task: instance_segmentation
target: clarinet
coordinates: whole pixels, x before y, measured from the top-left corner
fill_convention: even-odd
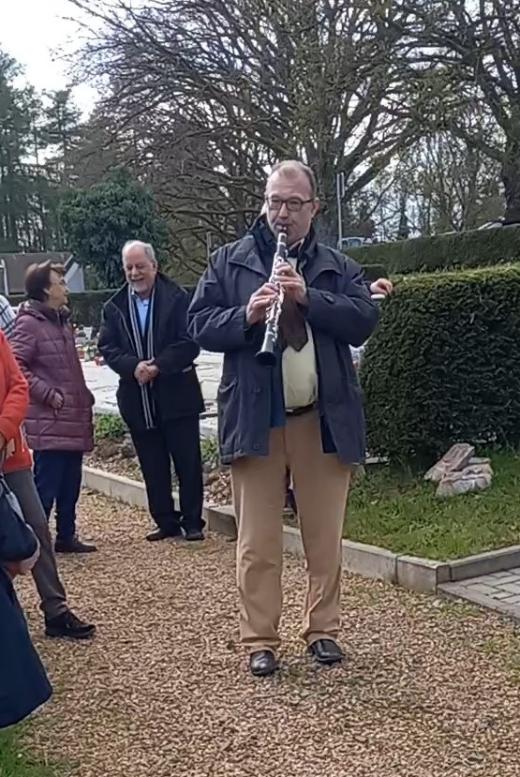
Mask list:
[[[276,284],[278,293],[272,304],[269,307],[266,314],[266,326],[265,333],[262,345],[260,349],[256,354],[256,360],[260,365],[269,366],[275,366],[277,359],[275,350],[278,338],[279,323],[284,297],[284,291],[280,284]],[[274,279],[277,267],[280,263],[287,260],[287,234],[283,231],[278,232],[277,245],[273,260],[269,282],[274,284]]]

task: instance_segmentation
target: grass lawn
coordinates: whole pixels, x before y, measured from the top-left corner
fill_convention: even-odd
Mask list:
[[[422,481],[422,476],[395,470],[389,467],[367,467],[367,475],[353,487],[349,498],[348,517],[343,535],[352,540],[384,547],[393,551],[442,560],[447,560],[520,543],[520,454],[507,452],[489,453],[494,471],[493,483],[488,490],[474,494],[442,499],[435,498],[435,485]]]
[[[20,744],[20,728],[16,728],[0,731],[0,777],[56,777],[58,772],[52,768],[35,762]]]

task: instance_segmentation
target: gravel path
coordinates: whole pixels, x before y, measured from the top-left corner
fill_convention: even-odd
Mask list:
[[[70,777],[441,777],[508,777],[520,774],[518,747],[520,735],[520,650],[514,628],[491,614],[346,576],[344,583],[344,643],[349,655],[344,667],[318,671],[302,653],[298,632],[303,589],[303,564],[288,556],[285,570],[284,670],[278,677],[259,681],[249,677],[237,639],[233,562],[235,545],[215,535],[202,546],[162,543],[152,546],[141,539],[149,523],[142,512],[87,493],[80,504],[83,535],[97,539],[101,551],[93,557],[60,561],[72,603],[99,623],[99,634],[93,644],[68,644],[41,640],[41,622],[30,581],[22,581],[22,595],[37,642],[55,683],[55,697],[31,728],[31,743],[41,754],[70,763],[64,772]]]

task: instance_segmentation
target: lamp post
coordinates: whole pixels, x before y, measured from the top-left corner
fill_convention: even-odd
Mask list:
[[[342,249],[343,230],[342,225],[342,200],[345,194],[345,177],[343,172],[336,174],[336,192],[337,202],[338,224],[338,240],[337,245],[338,251]]]

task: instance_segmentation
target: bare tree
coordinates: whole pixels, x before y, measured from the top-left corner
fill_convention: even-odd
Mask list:
[[[177,238],[205,244],[207,231],[219,242],[242,233],[259,209],[266,168],[279,158],[299,155],[313,166],[320,180],[323,203],[322,232],[330,240],[335,233],[334,173],[345,172],[347,201],[364,189],[412,139],[415,127],[404,97],[404,63],[410,44],[406,33],[408,13],[401,10],[401,2],[385,3],[376,0],[241,0],[230,5],[226,0],[152,0],[131,4],[122,0],[69,0],[92,19],[92,31],[81,60],[85,77],[96,79],[106,90],[100,113],[110,119],[110,132],[116,143],[131,144],[138,175],[145,176],[175,218]]]
[[[416,47],[413,59],[415,68],[415,87],[419,87],[417,100],[418,110],[438,129],[444,129],[461,138],[476,150],[482,152],[499,165],[506,201],[505,222],[520,222],[520,0],[430,0],[426,3],[409,4],[410,17],[414,19],[413,37]],[[486,116],[492,117],[493,125],[489,130]],[[461,106],[472,110],[461,112]]]
[[[423,138],[412,147],[401,162],[398,178],[414,203],[419,222],[413,226],[423,234],[450,231],[461,231],[475,228],[490,219],[497,218],[503,211],[503,200],[499,192],[500,165],[491,159],[479,148],[473,145],[468,146],[463,140],[447,132],[441,132]]]

